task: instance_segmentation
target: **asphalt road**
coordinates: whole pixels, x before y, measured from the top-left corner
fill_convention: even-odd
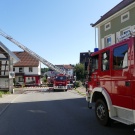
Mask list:
[[[23,94],[19,94],[18,96],[13,102],[5,111],[1,116],[0,114],[0,135],[134,135],[133,131],[134,127],[133,126],[129,126],[119,123],[112,124],[112,126],[110,127],[104,127],[100,125],[97,121],[95,117],[94,110],[90,110],[87,108],[87,104],[84,97],[72,91],[64,92],[49,92],[28,91]]]

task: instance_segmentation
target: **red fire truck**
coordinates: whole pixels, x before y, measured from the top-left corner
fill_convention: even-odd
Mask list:
[[[58,74],[54,80],[53,89],[55,90],[53,91],[58,90],[62,90],[67,91],[67,87],[68,83],[67,76],[62,74]]]
[[[95,112],[97,119],[102,125],[107,126],[110,122],[111,119],[115,120],[128,125],[135,124],[135,38],[132,34],[128,33],[120,37],[119,42],[113,45],[92,53],[90,53],[88,71],[89,71],[88,76],[88,81],[86,93],[86,100],[88,103],[89,108],[95,107]]]

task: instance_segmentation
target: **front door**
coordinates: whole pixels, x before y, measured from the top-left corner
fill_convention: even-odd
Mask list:
[[[101,54],[101,65],[100,80],[100,86],[104,89],[110,94],[111,94],[111,89],[112,91],[111,86],[111,77],[110,62],[110,51],[111,50],[108,49],[104,50]]]
[[[112,101],[113,105],[114,105],[127,108],[132,109],[132,105],[131,90],[131,84],[130,67],[130,55],[131,49],[130,44],[130,40],[127,41],[122,44],[121,44],[116,47],[116,46],[112,48],[112,66],[112,73],[111,71],[112,77]]]

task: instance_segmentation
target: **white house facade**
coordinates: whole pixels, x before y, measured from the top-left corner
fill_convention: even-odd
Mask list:
[[[99,49],[102,49],[106,47],[114,44],[119,42],[120,38],[123,34],[128,34],[126,33],[135,31],[135,16],[134,18],[135,10],[135,1],[133,0],[123,0],[113,8],[102,16],[96,23],[91,26],[95,27],[98,31],[98,45]]]
[[[26,86],[38,86],[42,83],[40,82],[41,74],[41,62],[39,61],[35,58],[26,52],[24,51],[22,52],[14,52],[18,58],[19,57],[21,60],[21,61],[15,64],[13,70],[15,73],[15,85],[22,85],[24,84]]]

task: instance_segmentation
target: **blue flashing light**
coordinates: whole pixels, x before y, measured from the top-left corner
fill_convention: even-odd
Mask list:
[[[94,52],[97,52],[99,49],[98,48],[94,48]]]

